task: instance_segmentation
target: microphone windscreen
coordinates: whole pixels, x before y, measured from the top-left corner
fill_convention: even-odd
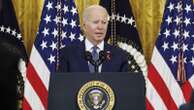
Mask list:
[[[105,60],[110,60],[111,59],[111,55],[110,51],[105,51],[107,52],[103,51],[100,51],[99,54],[99,58],[104,61]]]
[[[106,53],[104,51],[100,51],[99,53],[99,57],[101,60],[105,60],[106,58]]]
[[[89,51],[85,51],[85,52],[84,56],[87,61],[88,61],[92,60],[92,56],[90,52]]]

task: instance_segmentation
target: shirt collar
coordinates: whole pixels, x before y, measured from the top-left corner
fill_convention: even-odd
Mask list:
[[[85,47],[86,51],[91,51],[91,50],[94,45],[86,38],[85,41]],[[104,49],[104,40],[97,45],[99,51],[105,50]]]

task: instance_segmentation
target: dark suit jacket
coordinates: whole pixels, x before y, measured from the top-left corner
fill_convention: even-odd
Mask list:
[[[62,72],[89,72],[88,61],[86,61],[85,56],[85,45],[86,44],[82,43],[78,45],[73,45],[65,47],[61,52],[60,61],[59,71]],[[128,62],[127,53],[121,49],[117,47],[109,45],[110,44],[105,43],[104,46],[104,50],[105,52],[109,51],[110,53],[110,59],[107,60],[102,63],[102,67],[101,72],[125,72],[129,71],[129,67]]]

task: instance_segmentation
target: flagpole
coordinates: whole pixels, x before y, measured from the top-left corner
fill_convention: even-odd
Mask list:
[[[111,21],[111,30],[110,43],[113,45],[117,45],[117,39],[116,26],[116,21],[117,20],[113,19]],[[111,16],[115,16],[116,14],[116,7],[115,0],[111,0]]]
[[[59,68],[59,54],[60,46],[62,42],[61,40],[62,28],[61,22],[60,22],[58,23],[57,25],[57,29],[58,33],[57,38],[57,53],[56,57],[57,61],[56,66],[56,70],[60,69]],[[62,20],[62,13],[61,8],[57,10],[57,16],[59,16],[60,21]],[[61,0],[57,0],[57,5],[60,5],[61,7],[61,2],[62,4]]]
[[[181,0],[177,3],[179,3],[181,7],[182,8],[178,9],[178,14],[179,12],[178,16],[180,19],[181,20],[179,24],[178,25],[178,29],[180,30],[180,34],[181,36],[179,38],[179,48],[178,63],[177,75],[177,79],[181,85],[183,83],[186,81],[186,75],[184,65],[184,56],[183,58],[184,54],[183,56],[184,51],[183,50],[184,36],[183,37],[184,31],[184,27],[182,21],[183,23],[182,19],[183,21],[183,3],[182,3],[183,1]]]

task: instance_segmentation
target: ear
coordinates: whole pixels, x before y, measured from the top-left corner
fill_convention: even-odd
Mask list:
[[[86,24],[84,22],[82,26],[83,31],[85,31]]]

